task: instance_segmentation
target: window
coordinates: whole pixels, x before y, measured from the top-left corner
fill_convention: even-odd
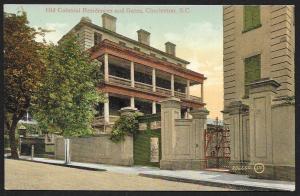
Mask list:
[[[261,58],[260,54],[245,59],[244,62],[245,66],[245,97],[248,97],[249,95],[249,86],[246,86],[246,85],[251,83],[252,82],[261,78]]]
[[[94,32],[94,45],[98,45],[101,41],[102,39],[102,35],[100,33]]]
[[[246,32],[252,30],[261,26],[260,15],[260,6],[256,6],[250,5],[252,6],[244,6],[244,28],[243,32]]]

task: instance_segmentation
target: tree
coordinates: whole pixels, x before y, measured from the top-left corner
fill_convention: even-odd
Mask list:
[[[47,127],[49,132],[55,132],[65,136],[76,136],[92,134],[91,124],[95,114],[95,105],[104,100],[103,94],[97,91],[96,86],[99,82],[100,68],[98,62],[91,59],[89,53],[81,49],[80,45],[76,36],[70,35],[60,41],[58,45],[52,45],[47,48],[46,65],[47,63],[47,73],[43,80],[33,103],[32,110],[33,117],[38,121],[41,126]]]
[[[25,12],[19,12],[16,14],[11,14],[5,13],[4,18],[4,88],[5,92],[4,101],[5,104],[4,109],[5,113],[4,117],[5,125],[5,131],[8,132],[12,158],[19,159],[17,148],[16,137],[16,129],[18,121],[23,117],[30,104],[32,96],[36,91],[41,80],[45,69],[45,65],[42,59],[42,50],[45,44],[34,41],[37,34],[44,35],[42,31],[39,32],[28,26],[29,23]]]

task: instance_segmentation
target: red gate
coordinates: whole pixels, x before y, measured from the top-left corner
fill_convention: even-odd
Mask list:
[[[230,130],[226,127],[225,127],[218,125],[211,125],[205,130],[204,134],[205,144],[205,149],[204,147],[205,152],[206,164],[206,168],[227,168],[229,167],[230,155]]]

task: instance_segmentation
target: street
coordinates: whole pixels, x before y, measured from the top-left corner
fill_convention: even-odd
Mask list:
[[[168,191],[183,190],[187,191],[191,190],[198,191],[228,191],[233,189],[228,189],[216,187],[206,186],[195,184],[178,182],[166,181],[168,180],[155,179],[144,177],[133,174],[125,174],[103,171],[91,171],[87,170],[70,168],[39,163],[17,160],[5,159],[5,189],[8,190],[170,190]]]

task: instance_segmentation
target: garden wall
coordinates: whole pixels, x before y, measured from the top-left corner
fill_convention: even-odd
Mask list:
[[[78,162],[100,163],[107,164],[118,165],[129,166],[133,165],[133,138],[129,136],[125,136],[125,141],[121,141],[117,143],[112,142],[109,138],[110,136],[105,134],[105,135],[86,137],[79,137],[70,139],[70,153],[71,161]],[[61,136],[55,139],[55,159],[64,159],[64,140]]]

